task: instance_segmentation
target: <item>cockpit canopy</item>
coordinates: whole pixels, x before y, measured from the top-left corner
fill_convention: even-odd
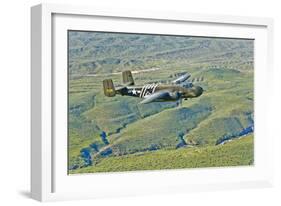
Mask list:
[[[193,87],[193,86],[192,82],[184,82],[186,83],[182,83],[181,86],[185,88],[189,88]]]

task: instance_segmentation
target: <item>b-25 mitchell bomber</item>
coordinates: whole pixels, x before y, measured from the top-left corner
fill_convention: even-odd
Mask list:
[[[133,77],[131,71],[128,70],[123,72],[122,71],[123,85],[115,88],[112,79],[107,79],[103,80],[103,84],[104,92],[105,96],[112,97],[116,95],[129,96],[143,98],[140,104],[145,104],[153,102],[161,102],[176,101],[181,102],[183,98],[185,100],[192,98],[198,97],[202,95],[203,91],[202,87],[198,86],[194,86],[192,82],[187,82],[191,75],[187,73],[182,75],[168,84],[157,83],[147,84],[140,86],[135,85]]]

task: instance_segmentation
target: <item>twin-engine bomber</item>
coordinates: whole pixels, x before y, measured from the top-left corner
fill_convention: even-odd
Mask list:
[[[115,88],[112,79],[107,79],[103,80],[103,84],[104,92],[105,96],[112,97],[116,95],[129,96],[143,98],[140,104],[145,104],[153,102],[161,102],[176,101],[181,102],[183,98],[185,100],[192,98],[198,97],[202,95],[203,91],[202,87],[198,86],[194,86],[192,83],[187,81],[191,75],[187,73],[185,73],[170,83],[169,84],[155,83],[147,84],[140,86],[135,85],[133,77],[131,71],[128,70],[123,72],[122,71],[123,85]]]

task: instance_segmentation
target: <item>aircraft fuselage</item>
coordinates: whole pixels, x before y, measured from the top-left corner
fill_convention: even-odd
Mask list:
[[[203,89],[202,88],[198,86],[194,86],[190,88],[186,88],[178,85],[167,85],[157,84],[153,83],[155,84],[148,84],[141,86],[129,86],[116,90],[116,94],[137,97],[141,98],[145,98],[159,91],[168,91],[170,95],[168,96],[163,97],[158,101],[175,101],[181,98],[185,99],[190,98],[198,97],[199,96],[203,93]]]

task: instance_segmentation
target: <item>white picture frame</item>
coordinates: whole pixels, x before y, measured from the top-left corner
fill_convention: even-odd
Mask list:
[[[158,12],[117,10],[106,8],[95,8],[84,6],[77,6],[50,4],[41,4],[31,8],[31,81],[31,92],[32,96],[31,103],[31,194],[32,198],[41,201],[63,200],[131,195],[196,191],[208,191],[216,189],[233,189],[255,187],[267,187],[273,185],[273,137],[269,130],[266,109],[271,108],[270,91],[265,90],[264,84],[270,87],[273,74],[273,20],[268,18],[247,17],[177,13],[172,12],[162,13]],[[65,94],[67,86],[65,52],[66,41],[64,37],[66,29],[76,29],[88,30],[110,30],[118,32],[130,32],[182,34],[200,36],[217,36],[245,38],[254,38],[258,40],[255,49],[255,165],[250,167],[191,169],[160,171],[148,171],[85,175],[77,175],[69,176],[65,167],[67,158],[65,139],[60,137],[65,136],[64,126],[59,124],[66,123],[65,111]],[[180,29],[187,25],[194,30],[188,30]],[[167,25],[171,26],[173,31],[167,31]],[[264,92],[268,92],[267,98],[263,98]],[[92,187],[93,183],[99,187]],[[117,28],[116,21],[120,22]],[[154,24],[160,25],[157,29]],[[134,27],[129,25],[139,24]]]

